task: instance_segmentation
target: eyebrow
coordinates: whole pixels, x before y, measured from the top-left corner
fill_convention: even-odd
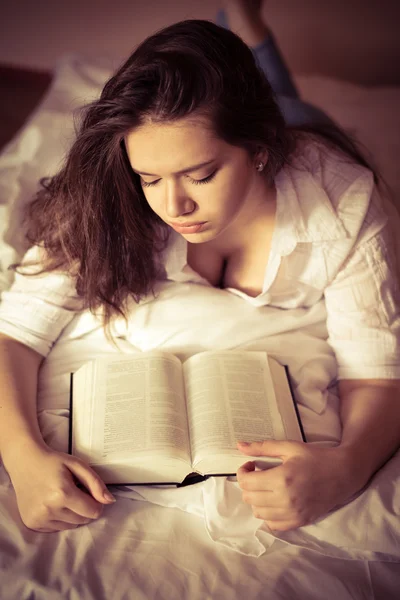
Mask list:
[[[200,163],[174,173],[174,175],[179,175],[194,171],[206,166],[210,165],[212,163],[217,159],[213,159],[208,161]],[[133,171],[138,174],[141,175],[156,177],[157,175],[137,170],[132,167]]]

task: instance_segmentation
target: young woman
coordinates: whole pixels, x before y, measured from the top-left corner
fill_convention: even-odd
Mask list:
[[[271,87],[246,44],[233,33],[210,22],[194,20],[174,24],[145,40],[105,86],[100,98],[88,108],[76,140],[61,171],[46,184],[29,208],[28,238],[33,245],[0,307],[1,357],[0,447],[2,459],[13,483],[22,520],[28,527],[41,531],[54,531],[76,527],[100,516],[102,505],[114,501],[99,478],[83,461],[48,448],[41,437],[36,415],[36,388],[39,365],[77,310],[103,308],[105,329],[114,317],[127,314],[128,299],[138,301],[151,293],[158,278],[200,280],[229,290],[255,306],[270,304],[279,308],[310,307],[325,296],[329,341],[337,357],[343,431],[341,444],[334,448],[320,448],[292,442],[268,442],[239,446],[243,453],[282,456],[282,466],[256,473],[253,463],[245,463],[237,472],[244,499],[270,527],[281,531],[307,524],[353,496],[397,449],[400,441],[398,284],[394,275],[394,247],[388,233],[388,220],[381,208],[376,178],[351,141],[330,123],[292,127],[285,122]],[[182,241],[177,273],[170,272],[170,251],[176,238]],[[278,65],[271,42],[268,63]],[[237,3],[230,2],[228,14],[235,18]],[[83,493],[75,483],[78,479],[90,493]]]

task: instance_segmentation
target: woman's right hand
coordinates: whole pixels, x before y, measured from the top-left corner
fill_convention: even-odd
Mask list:
[[[29,445],[4,462],[13,484],[22,521],[30,529],[42,532],[52,532],[75,528],[81,525],[86,524],[99,517],[105,504],[112,504],[115,500],[108,491],[104,483],[96,473],[83,461],[70,455],[52,450],[46,446]],[[82,483],[87,492],[77,487],[77,482]]]

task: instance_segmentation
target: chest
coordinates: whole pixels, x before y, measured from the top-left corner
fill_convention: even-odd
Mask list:
[[[343,261],[343,255],[329,245],[328,247],[306,243],[297,245],[295,249],[288,255],[279,257],[275,254],[271,256],[271,242],[266,246],[263,256],[259,252],[233,255],[227,260],[215,253],[204,252],[205,246],[200,245],[196,246],[196,252],[188,254],[188,261],[191,267],[211,284],[215,287],[239,290],[251,297],[255,298],[263,292],[263,285],[266,277],[269,281],[268,290],[260,299],[262,305],[267,304],[285,309],[312,306],[321,300],[328,282],[334,278],[340,265]],[[202,252],[197,251],[202,247]]]
[[[239,290],[250,296],[254,297],[262,293],[271,246],[271,239],[265,239],[262,244],[254,245],[233,253],[228,257],[224,257],[214,249],[208,248],[203,245],[188,245],[188,265],[215,287],[223,288],[231,288]]]

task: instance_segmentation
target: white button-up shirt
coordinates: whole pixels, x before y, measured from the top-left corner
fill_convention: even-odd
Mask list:
[[[283,309],[312,306],[325,297],[329,340],[338,361],[338,378],[400,378],[400,307],[395,244],[390,235],[390,224],[371,172],[319,143],[310,142],[303,145],[293,158],[291,165],[283,168],[276,177],[277,201],[276,223],[261,294],[252,297],[237,289],[227,289],[257,307],[269,305]],[[67,275],[53,273],[37,277],[17,275],[11,290],[4,292],[0,309],[0,331],[22,342],[46,356],[63,329],[83,305],[76,295],[74,280]],[[169,245],[163,255],[164,273],[167,279],[181,282],[185,281],[211,285],[187,264],[187,243],[178,233],[172,232]],[[28,258],[36,253],[37,249],[31,249]]]

